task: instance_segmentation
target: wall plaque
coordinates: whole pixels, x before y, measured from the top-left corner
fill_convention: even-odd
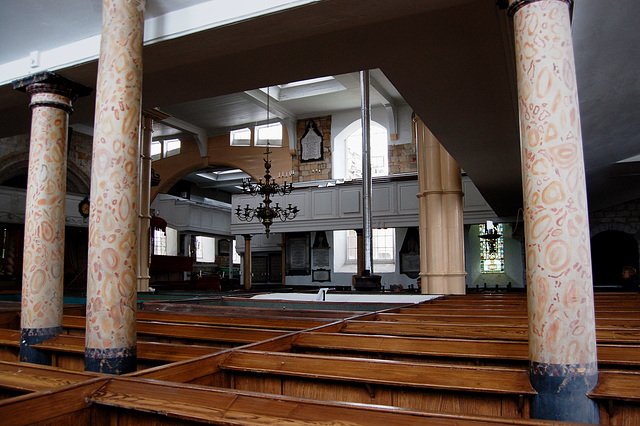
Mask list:
[[[301,150],[301,161],[305,162],[314,161],[321,161],[323,158],[323,135],[321,134],[313,120],[309,120],[304,135],[300,138]]]
[[[286,235],[286,275],[311,275],[310,260],[310,233],[295,233]]]

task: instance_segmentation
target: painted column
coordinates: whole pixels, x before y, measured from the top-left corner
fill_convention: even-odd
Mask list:
[[[20,361],[51,365],[51,355],[30,347],[62,332],[65,229],[65,204],[67,169],[68,119],[72,111],[72,102],[80,95],[88,95],[90,89],[48,72],[44,72],[13,83],[15,89],[26,91],[30,98],[30,106],[32,110],[25,220],[21,322]]]
[[[138,169],[139,155],[138,146],[141,110],[142,52],[144,14],[144,0],[103,0],[103,24],[98,73],[92,165],[89,237],[85,359],[85,370],[114,374],[128,373],[136,370],[137,343],[136,338],[136,297],[138,210]]]
[[[509,9],[514,21],[523,182],[530,346],[531,382],[537,393],[532,402],[531,414],[533,418],[595,423],[599,422],[598,406],[585,395],[596,385],[598,377],[589,227],[580,118],[570,20],[572,3],[564,0],[510,0]]]
[[[243,234],[245,250],[244,252],[243,273],[244,289],[248,291],[251,290],[252,284],[252,264],[251,243],[252,235],[248,234]]]
[[[466,290],[465,281],[466,274],[464,252],[464,242],[462,174],[460,167],[450,154],[440,145],[440,155],[443,191],[442,196],[442,206],[443,240],[446,246],[444,251],[446,256],[445,263],[445,271],[447,282],[447,293],[452,294],[465,294]]]

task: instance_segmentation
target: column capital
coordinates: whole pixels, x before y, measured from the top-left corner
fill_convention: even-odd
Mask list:
[[[29,93],[43,92],[54,93],[66,96],[73,101],[80,97],[88,96],[94,89],[73,81],[49,71],[34,74],[12,82],[13,89]],[[36,84],[36,88],[29,89]]]
[[[509,15],[513,16],[520,9],[528,4],[534,3],[542,1],[549,1],[547,0],[497,0],[498,6],[502,9],[508,9]],[[572,15],[574,0],[557,0],[565,3],[568,5],[571,15]]]
[[[74,111],[70,104],[78,98],[89,95],[93,89],[67,79],[52,72],[47,71],[35,74],[12,82],[13,88],[20,91],[27,93],[32,99],[30,106],[32,108],[41,106],[59,108],[70,114]],[[41,93],[59,95],[69,99],[69,103],[56,102],[51,99],[33,99],[34,95]]]

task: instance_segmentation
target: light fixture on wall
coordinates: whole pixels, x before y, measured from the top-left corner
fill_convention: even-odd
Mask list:
[[[496,253],[496,243],[499,238],[502,237],[502,234],[498,233],[494,226],[492,221],[488,220],[486,223],[485,234],[478,235],[480,236],[478,237],[484,239],[487,245],[489,253]]]
[[[235,213],[239,220],[249,222],[256,218],[262,223],[265,228],[267,239],[270,234],[270,227],[276,219],[283,221],[294,219],[299,211],[297,207],[290,204],[284,208],[280,207],[278,202],[273,208],[271,205],[272,201],[270,196],[277,195],[283,196],[291,193],[293,184],[285,182],[280,186],[272,176],[270,170],[271,166],[271,162],[269,158],[270,150],[270,145],[268,137],[267,139],[265,157],[265,169],[264,182],[261,177],[257,183],[252,183],[250,178],[244,179],[242,183],[242,190],[243,194],[249,194],[253,196],[259,195],[263,197],[263,201],[256,208],[251,208],[248,203],[244,208],[238,205],[235,211]],[[267,86],[267,100],[266,104],[267,114],[267,127],[269,123],[269,89]]]

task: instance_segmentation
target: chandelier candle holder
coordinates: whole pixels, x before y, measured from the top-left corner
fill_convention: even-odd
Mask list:
[[[251,208],[248,203],[243,209],[239,204],[234,212],[240,221],[251,222],[254,218],[261,222],[265,228],[266,237],[268,238],[270,234],[270,227],[275,220],[285,221],[294,219],[299,211],[298,207],[290,204],[284,208],[280,207],[278,202],[273,208],[271,197],[276,195],[283,196],[290,194],[293,189],[292,183],[286,183],[286,179],[282,185],[278,184],[271,174],[271,162],[269,158],[270,150],[269,140],[267,140],[265,156],[264,160],[265,166],[264,182],[261,177],[257,183],[252,183],[250,178],[243,179],[242,186],[242,193],[254,196],[260,195],[264,199],[257,207]],[[267,124],[269,121],[269,92],[267,87]]]

